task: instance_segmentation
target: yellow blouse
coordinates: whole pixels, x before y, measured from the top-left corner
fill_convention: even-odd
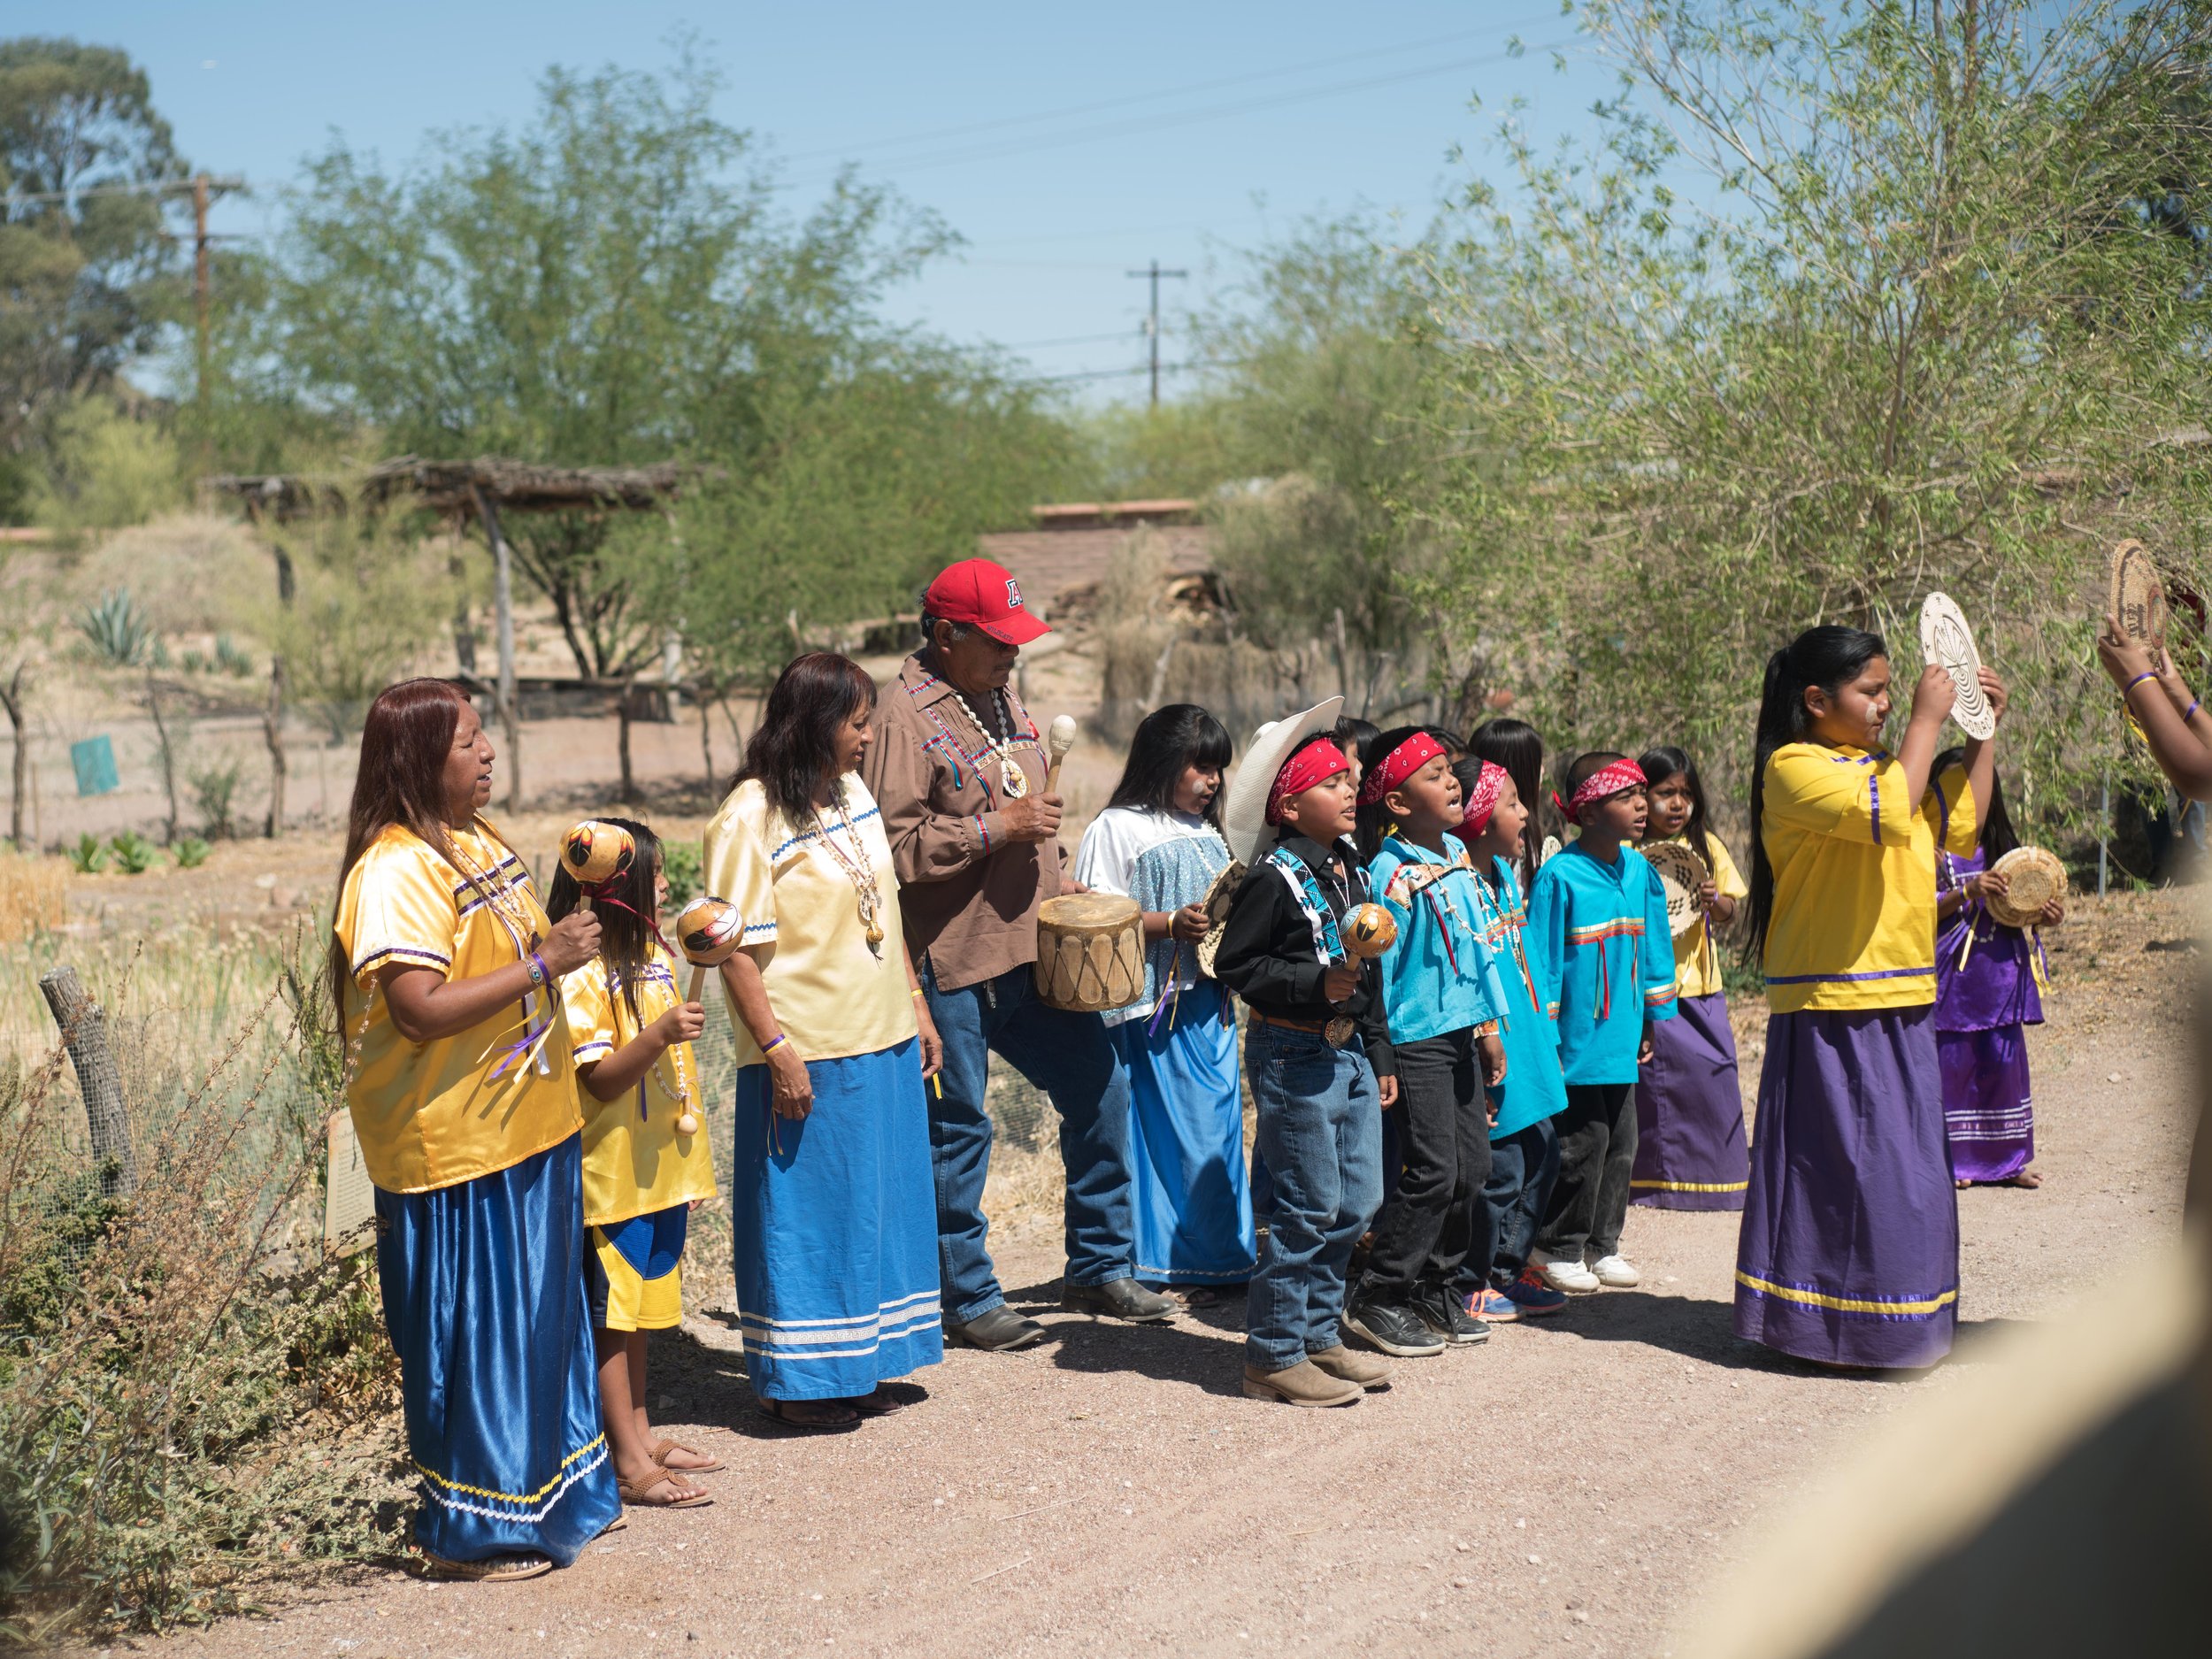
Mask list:
[[[427,967],[451,979],[474,979],[520,959],[549,927],[522,861],[480,817],[470,829],[451,832],[459,867],[403,826],[388,827],[347,874],[334,927],[360,996],[348,995],[343,1011],[348,1042],[358,1044],[347,1100],[369,1176],[383,1190],[406,1194],[448,1187],[512,1166],[577,1133],[582,1124],[569,1043],[553,996],[542,988],[453,1035],[418,1045],[399,1033],[375,975],[395,964]]]
[[[1920,802],[1909,798],[1902,765],[1887,754],[1799,742],[1778,749],[1768,761],[1763,784],[1761,832],[1776,882],[1763,960],[1771,1010],[1902,1009],[1930,1004],[1935,1000],[1935,856],[1939,842],[1961,856],[1972,852],[1979,829],[1963,769],[1948,772]]]
[[[795,825],[770,809],[761,783],[749,779],[732,792],[704,833],[704,865],[708,891],[734,903],[744,919],[743,947],[757,954],[775,1018],[803,1059],[826,1059],[882,1052],[916,1036],[918,1028],[903,961],[897,881],[877,804],[856,774],[844,778],[845,804]],[[855,871],[872,871],[879,901],[880,954],[870,948],[860,918]],[[739,1066],[762,1063],[761,1052],[732,1004]]]
[[[683,1042],[666,1050],[632,1088],[613,1101],[598,1101],[580,1079],[579,1094],[585,1113],[582,1174],[586,1224],[607,1225],[715,1194],[700,1071],[692,1044]],[[638,1010],[634,1016],[616,975],[602,960],[586,964],[565,977],[561,985],[567,1025],[579,1067],[605,1059],[681,1002],[672,960],[656,947],[636,985]],[[703,1118],[700,1133],[680,1136],[674,1126],[687,1102],[672,1091],[679,1087],[687,1094],[689,1110]]]
[[[1691,930],[1673,941],[1677,970],[1677,997],[1702,997],[1723,990],[1718,943],[1710,939],[1707,920],[1701,914]],[[1723,842],[1709,831],[1701,855],[1712,875],[1717,893],[1741,904],[1748,898],[1748,887]],[[1686,835],[1664,838],[1686,844]]]

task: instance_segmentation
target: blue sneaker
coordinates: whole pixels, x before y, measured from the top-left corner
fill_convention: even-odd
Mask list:
[[[1558,1313],[1571,1300],[1567,1294],[1548,1286],[1532,1268],[1525,1268],[1518,1279],[1497,1293],[1513,1304],[1522,1317],[1540,1317]]]
[[[1470,1315],[1491,1324],[1517,1322],[1522,1316],[1521,1310],[1514,1302],[1502,1292],[1486,1286],[1473,1294],[1467,1303]]]

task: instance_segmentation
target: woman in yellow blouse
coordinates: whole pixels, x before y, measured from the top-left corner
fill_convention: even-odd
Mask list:
[[[695,1507],[711,1501],[687,1476],[721,1469],[718,1459],[656,1435],[647,1417],[647,1330],[675,1328],[682,1320],[680,1264],[690,1210],[716,1191],[703,1125],[685,1133],[679,1125],[702,1112],[699,1066],[692,1046],[703,1026],[703,1010],[678,995],[673,959],[660,941],[656,919],[669,891],[659,841],[648,826],[624,818],[601,819],[630,833],[636,852],[629,870],[589,892],[603,931],[599,956],[563,979],[562,992],[585,1108],[583,1160],[584,1219],[589,1233],[586,1261],[603,1415],[624,1501],[653,1507]],[[573,913],[585,892],[565,866],[553,877],[547,910],[558,920]]]
[[[864,671],[843,657],[815,652],[794,660],[772,690],[736,783],[704,835],[708,888],[734,903],[745,919],[742,946],[722,968],[736,1024],[738,1064],[732,1189],[733,1264],[749,1378],[766,1415],[796,1428],[843,1429],[898,1408],[879,1385],[941,1360],[942,1342],[935,1192],[923,1087],[938,1068],[941,1048],[903,942],[897,885],[879,810],[856,772],[871,736],[876,687]]]
[[[1924,669],[1896,753],[1883,745],[1892,703],[1892,668],[1879,635],[1830,625],[1809,630],[1769,659],[1755,749],[1749,949],[1763,962],[1770,1013],[1736,1274],[1736,1334],[1818,1363],[1869,1368],[1922,1367],[1942,1358],[1952,1344],[1959,1292],[1959,1240],[1934,1027],[1937,851],[1971,852],[1993,772],[1993,742],[1970,741],[1964,765],[1928,788],[1939,732],[1955,700],[1953,682],[1939,665]],[[2008,701],[2001,680],[1984,668],[1981,687],[2000,719]]]
[[[431,1572],[469,1578],[522,1577],[568,1563],[620,1510],[599,1411],[583,1279],[580,1113],[573,1064],[558,1005],[558,978],[595,956],[599,927],[587,916],[549,924],[521,861],[480,813],[490,795],[494,751],[469,701],[451,682],[421,678],[385,689],[366,714],[334,924],[333,988],[351,1058],[348,1104],[377,1199],[378,1262],[388,1332],[402,1363],[404,1416],[422,1498],[414,1538]]]

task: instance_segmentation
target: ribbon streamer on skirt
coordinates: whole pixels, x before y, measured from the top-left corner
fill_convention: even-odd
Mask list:
[[[511,1068],[526,1066],[552,1031],[555,1022],[549,1017],[534,1029],[526,1027],[521,1038],[501,1052],[501,1057],[490,1075],[493,1081],[498,1081]],[[488,1058],[492,1051],[488,1050],[485,1057]]]

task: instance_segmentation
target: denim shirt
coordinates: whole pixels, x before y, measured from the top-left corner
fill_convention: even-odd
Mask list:
[[[1471,1028],[1493,1025],[1507,1005],[1493,950],[1482,938],[1482,906],[1462,842],[1447,833],[1441,855],[1396,836],[1387,837],[1368,867],[1369,887],[1399,926],[1397,940],[1382,959],[1386,1009],[1394,1043],[1416,1041]],[[1416,890],[1408,876],[1423,867],[1447,872]]]
[[[1547,1010],[1555,1020],[1562,1071],[1569,1085],[1633,1083],[1638,1078],[1638,1055],[1645,1020],[1671,1018],[1676,1010],[1675,964],[1663,890],[1649,863],[1633,848],[1623,845],[1610,865],[1587,852],[1576,841],[1545,864],[1539,872],[1528,904],[1532,956],[1540,956]]]

